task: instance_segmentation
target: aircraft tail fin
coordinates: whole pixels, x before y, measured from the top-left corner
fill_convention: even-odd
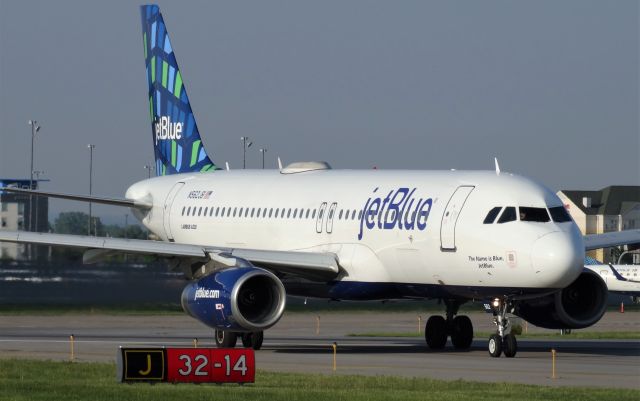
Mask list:
[[[189,172],[213,171],[219,168],[213,162],[205,151],[193,114],[186,91],[160,10],[157,5],[142,5],[141,10],[145,62],[149,91],[148,96],[156,163],[156,175],[165,175]]]

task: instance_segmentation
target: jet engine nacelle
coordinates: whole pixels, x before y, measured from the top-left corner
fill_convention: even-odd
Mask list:
[[[182,307],[186,313],[213,328],[221,330],[240,331],[262,331],[269,328],[279,321],[284,311],[286,300],[286,293],[283,285],[277,277],[268,271],[254,267],[243,267],[241,268],[231,268],[211,274],[191,283],[184,288],[181,298]]]
[[[537,326],[550,329],[576,329],[588,327],[599,321],[606,310],[608,291],[606,284],[599,275],[589,270],[584,270],[574,282],[562,290],[546,297],[520,302],[515,310],[515,314]]]

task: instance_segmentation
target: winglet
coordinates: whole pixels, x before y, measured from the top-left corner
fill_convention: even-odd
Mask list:
[[[280,157],[277,158],[278,162],[279,170],[281,171],[283,169],[283,165],[281,160]]]
[[[628,281],[625,277],[620,274],[613,266],[610,262],[609,266],[610,268],[617,280],[622,281]]]
[[[500,175],[500,169],[497,157],[494,157],[495,165],[495,167],[496,175]]]

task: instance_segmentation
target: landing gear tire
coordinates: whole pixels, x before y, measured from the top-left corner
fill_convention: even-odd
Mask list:
[[[245,348],[252,348],[255,350],[259,350],[262,345],[264,336],[262,331],[258,332],[243,333],[241,339],[242,337],[242,343]]]
[[[468,316],[458,316],[453,319],[451,327],[451,339],[453,346],[457,349],[467,349],[471,346],[473,339],[473,326],[471,321]]]
[[[490,356],[496,358],[500,357],[500,356],[502,352],[502,338],[497,334],[492,334],[489,339],[488,345],[488,349]]]
[[[431,316],[427,321],[425,328],[425,339],[427,344],[429,348],[434,349],[441,349],[445,347],[447,340],[447,327],[446,320],[441,316]]]
[[[503,341],[503,345],[504,353],[505,357],[511,358],[515,356],[517,352],[517,345],[516,336],[513,334],[508,334],[504,337]]]
[[[219,330],[215,330],[215,341],[218,348],[233,348],[236,346],[237,338],[237,333],[235,332]]]

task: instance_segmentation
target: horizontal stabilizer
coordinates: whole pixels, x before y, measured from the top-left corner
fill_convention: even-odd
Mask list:
[[[1,187],[0,191],[5,192],[48,197],[79,201],[128,207],[142,209],[149,209],[153,206],[151,201],[104,197],[84,195],[80,195],[60,193],[40,191],[17,188],[9,187]]]

